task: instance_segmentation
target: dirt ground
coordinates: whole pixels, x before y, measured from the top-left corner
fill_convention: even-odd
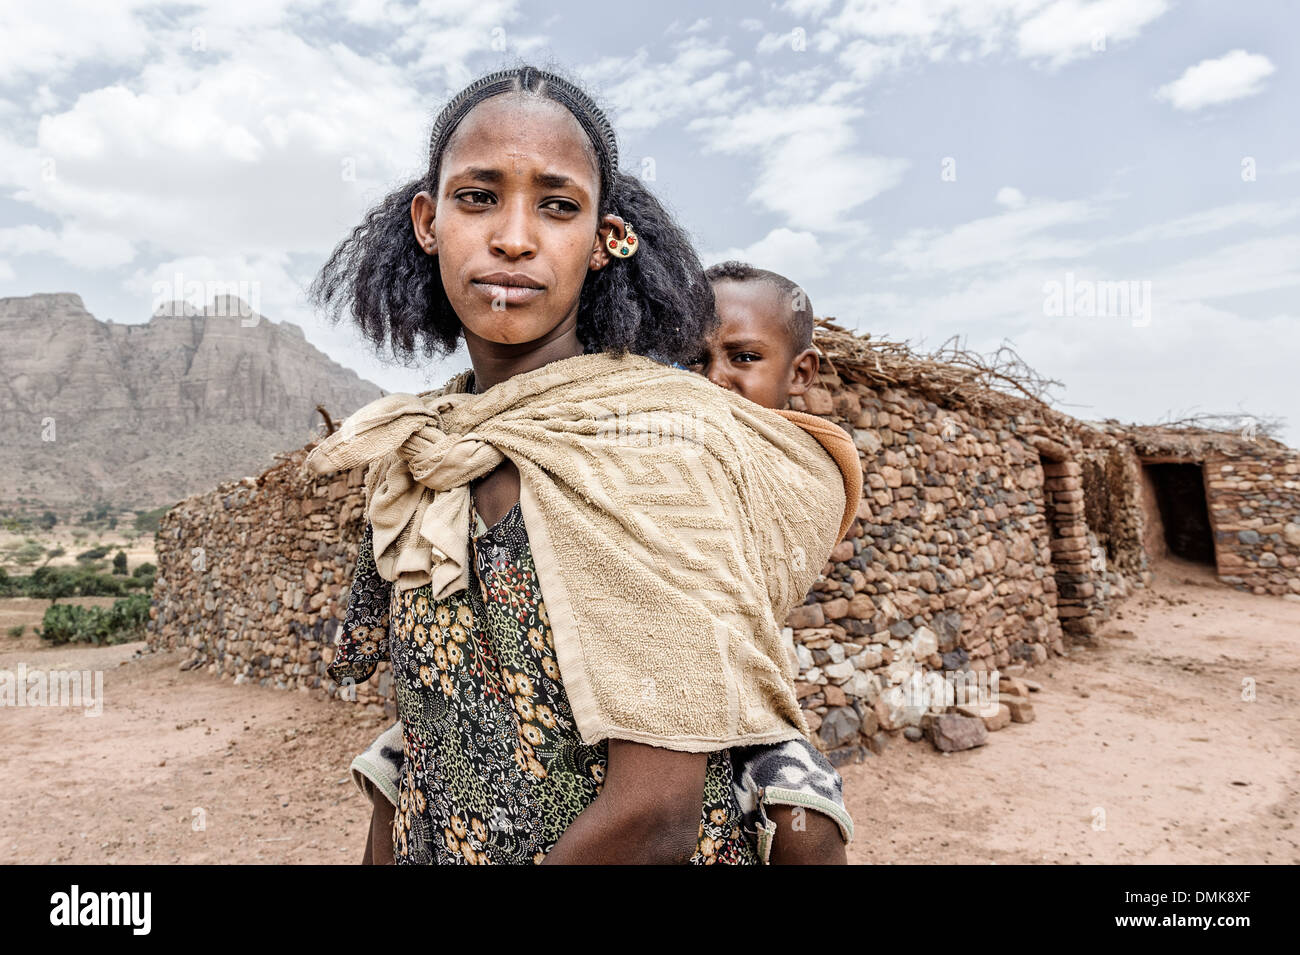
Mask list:
[[[852,863],[1300,863],[1300,603],[1240,593],[1219,585],[1207,568],[1169,561],[1158,568],[1155,585],[1126,601],[1096,649],[1076,650],[1027,674],[1043,686],[1033,697],[1037,719],[990,734],[988,746],[942,756],[927,743],[895,742],[883,755],[842,769],[857,836],[848,853]],[[92,668],[104,671],[104,707],[99,717],[71,708],[0,708],[0,843],[5,861],[104,863],[355,863],[364,845],[369,806],[347,778],[347,764],[384,724],[353,709],[300,694],[232,684],[202,672],[179,672],[182,653],[135,654],[141,643],[105,648],[45,649],[29,631],[19,640],[2,635],[5,625],[38,621],[43,601],[0,600],[0,669]],[[1254,680],[1255,700],[1243,701],[1243,680]]]

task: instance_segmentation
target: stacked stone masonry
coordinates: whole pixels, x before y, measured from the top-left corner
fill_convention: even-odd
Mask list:
[[[818,746],[838,764],[881,751],[892,737],[929,738],[942,749],[979,744],[987,731],[1034,718],[1020,675],[1072,643],[1093,639],[1119,599],[1150,581],[1140,477],[1144,462],[1169,458],[1157,435],[1079,422],[1026,400],[999,414],[854,375],[824,367],[819,383],[791,406],[825,417],[850,433],[860,457],[865,483],[856,518],[803,604],[789,615],[784,632],[800,672],[795,686]],[[158,574],[149,628],[151,645],[189,649],[184,666],[277,688],[325,694],[395,715],[387,666],[359,687],[336,687],[324,672],[342,621],[364,520],[361,470],[327,477],[309,477],[301,467],[308,445],[266,472],[182,501],[167,514],[158,533]],[[1225,583],[1258,593],[1300,595],[1300,457],[1288,449],[1239,442],[1177,453],[1203,466],[1219,574]]]
[[[1294,455],[1264,454],[1251,457],[1209,454],[1205,462],[1211,526],[1214,532],[1216,559],[1222,582],[1257,594],[1300,595],[1300,462]]]

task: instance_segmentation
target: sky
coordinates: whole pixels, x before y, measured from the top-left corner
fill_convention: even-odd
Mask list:
[[[0,296],[75,291],[100,320],[148,322],[163,287],[202,305],[206,290],[239,289],[270,320],[296,322],[315,346],[389,392],[426,390],[468,365],[467,354],[408,368],[312,312],[303,292],[331,250],[383,195],[425,169],[430,123],[447,98],[480,74],[524,62],[557,68],[583,84],[606,109],[619,135],[622,167],[657,192],[691,234],[705,264],[733,257],[788,275],[807,291],[816,312],[855,330],[933,350],[956,335],[965,347],[987,353],[1008,342],[1039,373],[1062,382],[1053,403],[1076,417],[1150,423],[1204,414],[1285,419],[1279,437],[1300,447],[1300,84],[1295,67],[1300,4],[1279,0],[790,0],[786,2],[609,4],[491,0],[290,2],[285,0],[90,3],[20,0],[0,5]]]

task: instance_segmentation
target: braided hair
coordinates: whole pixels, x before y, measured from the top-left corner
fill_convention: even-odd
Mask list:
[[[525,65],[484,75],[450,99],[433,122],[426,173],[386,195],[335,249],[311,284],[308,296],[335,323],[346,308],[363,335],[381,352],[387,344],[403,364],[414,365],[417,349],[428,359],[453,354],[462,336],[461,324],[446,296],[436,259],[421,249],[410,222],[410,209],[417,192],[436,194],[442,157],[456,129],[473,108],[491,97],[515,92],[544,96],[562,105],[574,116],[590,141],[601,179],[596,218],[617,214],[634,228],[640,240],[637,254],[587,273],[579,300],[576,333],[586,352],[635,353],[667,363],[686,364],[717,325],[712,289],[686,232],[636,177],[619,172],[616,134],[604,113],[584,90],[560,75]]]

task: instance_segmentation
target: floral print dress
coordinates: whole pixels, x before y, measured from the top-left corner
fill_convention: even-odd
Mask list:
[[[524,864],[540,862],[578,815],[602,791],[609,743],[584,744],[576,728],[555,656],[551,631],[518,501],[496,525],[488,529],[472,503],[469,542],[474,564],[469,586],[440,601],[432,600],[430,586],[398,591],[376,573],[371,526],[366,524],[342,634],[327,672],[335,680],[366,680],[383,658],[391,661],[404,742],[399,801],[392,830],[397,864]],[[733,770],[728,750],[709,755],[696,849],[692,864],[759,864],[755,849],[742,830],[742,812],[732,785]]]

